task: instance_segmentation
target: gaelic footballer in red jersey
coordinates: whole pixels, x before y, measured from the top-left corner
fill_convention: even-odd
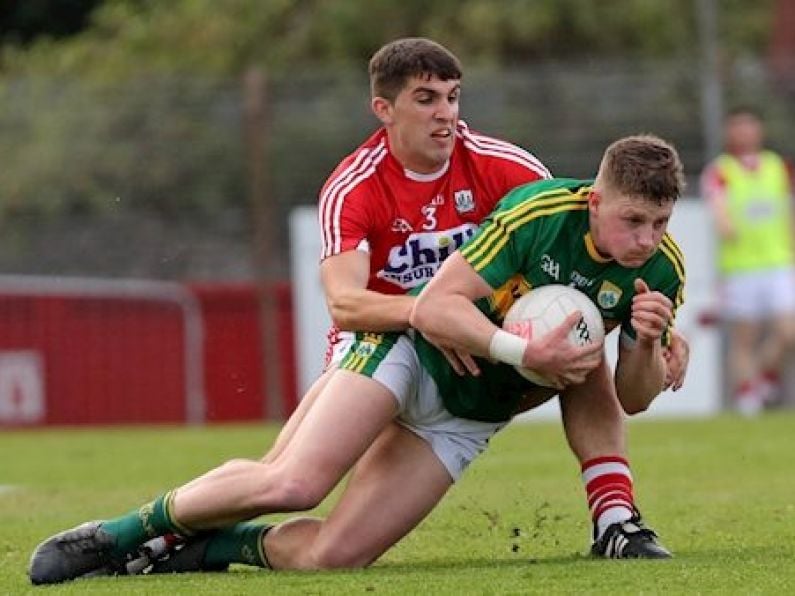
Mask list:
[[[479,224],[508,190],[525,183],[551,177],[546,167],[532,154],[510,143],[471,131],[464,121],[458,121],[455,130],[455,144],[450,158],[442,168],[431,174],[420,174],[404,168],[391,152],[385,130],[381,128],[338,166],[321,190],[319,213],[323,242],[322,259],[349,250],[362,250],[370,254],[370,273],[368,288],[382,293],[399,294],[430,280],[442,261],[473,235]]]

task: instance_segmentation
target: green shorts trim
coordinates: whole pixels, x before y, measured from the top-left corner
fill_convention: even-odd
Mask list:
[[[372,377],[379,366],[393,348],[402,334],[395,332],[384,333],[362,332],[356,332],[354,341],[340,363],[339,368],[362,374],[368,377]]]

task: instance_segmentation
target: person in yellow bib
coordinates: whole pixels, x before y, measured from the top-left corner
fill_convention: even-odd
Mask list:
[[[734,405],[742,415],[756,415],[780,393],[780,369],[785,352],[795,344],[795,262],[792,237],[795,230],[791,175],[783,158],[773,151],[764,148],[764,130],[761,118],[753,109],[742,107],[730,111],[725,121],[724,134],[725,151],[708,164],[701,176],[702,193],[711,208],[718,237],[717,264],[721,280],[722,315],[728,324],[728,361]]]

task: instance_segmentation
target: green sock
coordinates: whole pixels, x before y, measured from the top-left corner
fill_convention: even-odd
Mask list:
[[[120,517],[102,523],[101,528],[116,538],[116,545],[113,555],[122,556],[133,551],[141,544],[154,537],[170,533],[189,534],[184,527],[177,525],[171,517],[170,512],[173,490],[158,497],[153,501]]]
[[[208,568],[221,567],[233,563],[238,563],[268,568],[270,567],[264,552],[262,541],[266,533],[273,525],[245,522],[216,531],[208,543],[203,562]]]

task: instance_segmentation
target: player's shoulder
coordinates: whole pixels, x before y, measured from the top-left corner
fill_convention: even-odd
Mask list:
[[[557,242],[557,236],[569,236],[571,230],[580,229],[587,225],[588,199],[592,185],[590,180],[554,179],[533,182],[516,187],[502,199],[486,221],[514,234],[525,237],[541,234],[545,242]]]
[[[320,197],[321,202],[334,200],[339,197],[344,197],[369,192],[369,185],[374,181],[378,174],[378,167],[388,155],[388,145],[384,130],[381,128],[374,133],[363,143],[343,159],[339,163],[328,177],[321,190]]]
[[[761,151],[761,157],[766,160],[770,162],[783,169],[787,169],[788,165],[786,159],[779,153],[773,150],[769,149],[765,149]]]
[[[473,130],[468,125],[465,121],[459,119],[456,129],[456,135],[457,141],[468,158],[476,162],[494,167],[511,168],[521,168],[532,171],[536,177],[542,179],[551,178],[551,174],[544,164],[531,152],[511,142]]]
[[[706,163],[700,173],[699,177],[702,185],[715,180],[719,180],[723,178],[722,170],[724,166],[721,160],[721,156],[717,156]]]
[[[684,254],[672,235],[668,231],[662,237],[657,254],[657,260],[656,267],[660,269],[663,273],[677,278],[682,285],[685,281],[685,259]]]
[[[593,184],[593,180],[585,180],[566,178],[555,178],[535,181],[518,186],[508,193],[500,204],[500,208],[509,209],[522,205],[524,209],[538,210],[539,207],[555,207],[553,213],[563,213],[573,210],[580,210],[586,207],[588,198]]]

